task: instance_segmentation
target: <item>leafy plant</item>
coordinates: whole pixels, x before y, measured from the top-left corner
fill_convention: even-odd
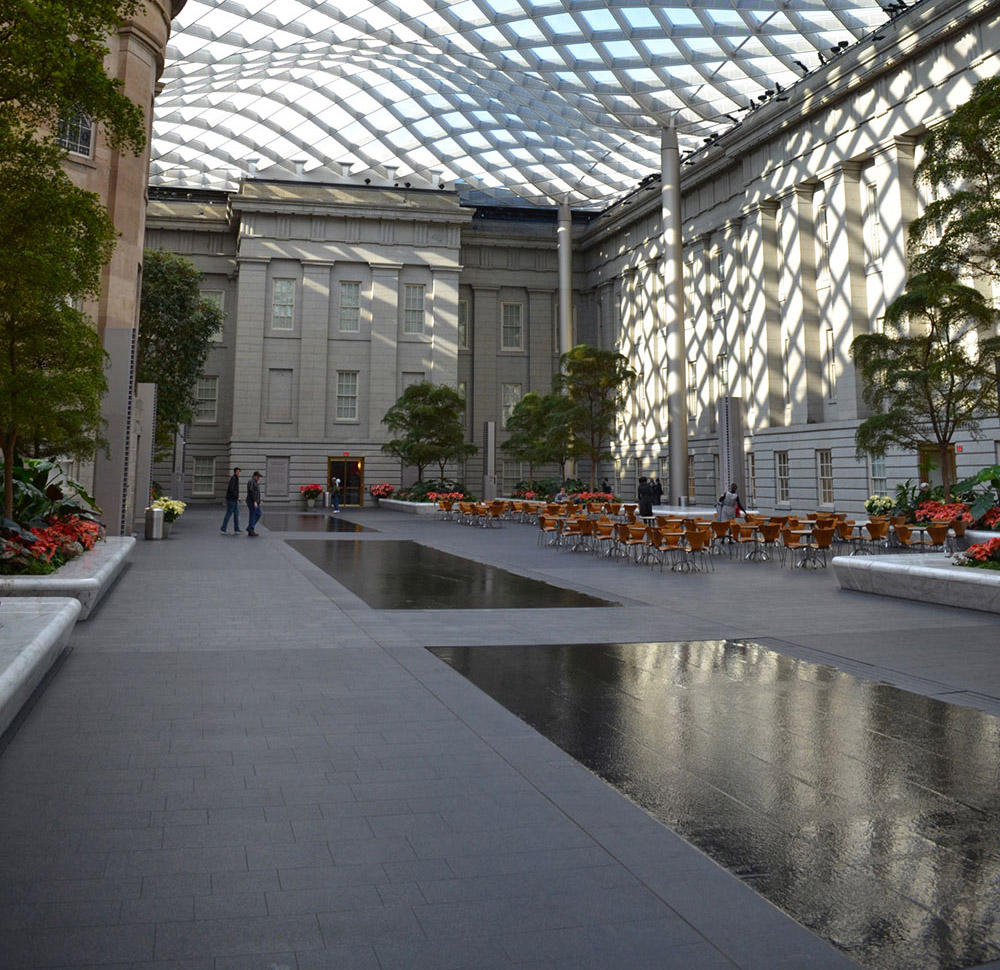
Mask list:
[[[408,487],[399,490],[396,497],[401,500],[414,502],[433,501],[429,497],[430,493],[451,493],[460,492],[463,500],[469,500],[474,497],[465,487],[463,483],[450,479],[440,479],[427,481],[419,481]]]
[[[952,490],[954,495],[970,505],[969,511],[974,521],[981,519],[995,506],[1000,506],[1000,464],[984,468],[975,475],[954,485]]]
[[[65,518],[75,515],[84,519],[97,520],[101,511],[93,497],[82,484],[63,474],[60,464],[50,459],[17,458],[12,471],[13,493],[12,515],[4,519],[6,529],[15,524],[28,527],[45,526],[52,517]]]

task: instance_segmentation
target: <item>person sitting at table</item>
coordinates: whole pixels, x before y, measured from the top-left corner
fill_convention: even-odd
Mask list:
[[[743,514],[737,483],[731,483],[729,489],[720,496],[717,508],[717,516],[720,521],[729,521],[734,519]]]
[[[638,507],[638,513],[641,518],[647,519],[651,519],[653,515],[653,487],[644,475],[639,480],[637,493]]]
[[[554,497],[554,502],[559,503],[566,503],[570,501],[570,495],[565,491],[565,486],[561,485],[559,490]]]

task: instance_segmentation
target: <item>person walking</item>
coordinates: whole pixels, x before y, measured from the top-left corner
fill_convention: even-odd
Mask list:
[[[260,473],[256,470],[247,484],[246,502],[249,512],[249,522],[247,532],[248,536],[254,537],[258,536],[255,527],[261,515],[260,502],[260,489],[259,485]]]
[[[653,516],[652,508],[654,491],[651,484],[644,475],[639,480],[637,493],[638,505],[638,516],[647,520],[651,520]]]
[[[743,510],[741,506],[741,501],[738,492],[738,485],[732,482],[728,490],[720,497],[717,509],[717,516],[720,521],[730,521],[743,514]]]
[[[240,468],[236,466],[228,483],[225,497],[226,503],[226,512],[220,530],[223,535],[227,534],[227,526],[232,516],[233,522],[233,534],[240,532],[239,518],[240,484],[239,480]]]

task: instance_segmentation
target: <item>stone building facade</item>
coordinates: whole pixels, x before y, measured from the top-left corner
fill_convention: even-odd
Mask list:
[[[856,45],[776,98],[742,114],[729,132],[690,159],[682,169],[688,470],[688,501],[711,505],[730,476],[741,482],[747,499],[763,510],[859,509],[867,494],[933,475],[919,455],[855,456],[854,432],[866,409],[848,351],[854,336],[879,328],[886,306],[906,284],[906,228],[923,204],[912,179],[922,133],[967,99],[979,79],[997,74],[1000,21],[995,5],[955,0],[889,23],[870,44]],[[462,204],[460,191],[354,184],[333,174],[286,172],[281,178],[248,178],[233,194],[159,192],[149,206],[147,244],[187,255],[206,274],[204,288],[222,301],[227,319],[199,384],[199,417],[189,429],[178,467],[186,497],[219,500],[232,464],[263,470],[269,501],[295,501],[299,485],[356,466],[359,502],[365,485],[411,474],[380,453],[387,432],[380,419],[407,383],[424,378],[458,387],[466,396],[469,439],[482,445],[484,421],[498,426],[524,392],[547,392],[559,364],[556,211]],[[665,483],[668,429],[659,183],[654,177],[601,211],[573,214],[574,340],[621,350],[639,373],[606,474],[628,495],[640,474],[658,474]],[[979,439],[959,437],[955,459],[959,476],[1000,460],[1000,425],[992,416]],[[498,453],[498,490],[505,491],[525,472]],[[483,453],[455,473],[480,492]]]

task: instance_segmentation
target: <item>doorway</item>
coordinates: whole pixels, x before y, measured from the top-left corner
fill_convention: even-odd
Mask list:
[[[335,479],[340,479],[339,500],[341,505],[359,507],[363,505],[364,485],[364,458],[328,458],[327,488],[332,492],[334,488]]]

